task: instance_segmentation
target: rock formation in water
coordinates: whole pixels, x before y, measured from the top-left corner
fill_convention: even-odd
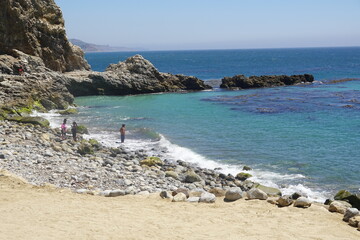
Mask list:
[[[69,90],[74,96],[93,95],[103,94],[108,95],[122,95],[133,94],[182,91],[211,89],[211,87],[207,85],[201,80],[195,77],[180,75],[175,75],[167,73],[161,73],[154,67],[152,63],[145,59],[140,55],[136,55],[116,64],[112,64],[103,72],[97,72],[81,71],[71,72],[66,74],[68,80],[66,84]]]
[[[71,44],[67,39],[61,9],[55,4],[54,0],[0,0],[0,54],[14,55],[14,49],[19,50],[29,55],[40,57],[44,61],[45,66],[55,71],[66,72],[64,71],[83,70],[91,68],[83,57],[83,51],[78,47]]]
[[[239,89],[258,88],[269,87],[282,86],[299,84],[304,83],[310,83],[314,81],[313,75],[307,74],[302,75],[294,75],[290,76],[282,75],[258,76],[253,76],[247,77],[243,75],[238,75],[231,77],[227,77],[223,78],[221,83],[220,88]]]

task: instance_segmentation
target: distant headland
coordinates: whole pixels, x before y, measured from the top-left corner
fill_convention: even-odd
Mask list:
[[[114,52],[133,51],[145,51],[148,49],[139,48],[135,48],[121,47],[105,45],[99,45],[91,43],[88,43],[78,39],[69,39],[70,42],[75,45],[79,47],[85,52]]]

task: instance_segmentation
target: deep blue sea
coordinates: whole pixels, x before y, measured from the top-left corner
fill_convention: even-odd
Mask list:
[[[80,114],[74,117],[78,123],[90,126],[92,136],[109,145],[118,146],[118,130],[122,122],[126,124],[128,132],[125,146],[131,149],[144,149],[152,154],[172,160],[180,159],[211,168],[221,167],[225,173],[237,174],[245,164],[252,167],[253,180],[271,186],[279,187],[285,193],[300,192],[319,201],[331,196],[338,190],[343,189],[359,192],[360,182],[360,47],[348,48],[261,49],[253,50],[170,51],[103,53],[89,53],[85,55],[93,70],[102,71],[111,63],[116,63],[136,54],[140,54],[152,62],[159,71],[179,74],[192,75],[204,80],[217,79],[238,74],[251,75],[314,74],[316,82],[310,85],[231,91],[216,89],[212,91],[189,93],[176,93],[115,97],[94,96],[77,98],[75,103],[79,106]],[[329,84],[329,80],[356,79],[356,80]]]

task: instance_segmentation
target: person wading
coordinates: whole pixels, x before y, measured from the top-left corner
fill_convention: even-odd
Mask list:
[[[120,128],[121,142],[122,143],[124,143],[125,137],[125,133],[126,129],[125,128],[125,124],[122,124],[122,127]]]

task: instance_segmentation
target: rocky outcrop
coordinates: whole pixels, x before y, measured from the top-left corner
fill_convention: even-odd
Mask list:
[[[147,93],[168,92],[211,89],[211,87],[207,85],[201,80],[195,77],[180,75],[175,75],[167,73],[162,73],[157,70],[152,63],[145,59],[140,55],[135,55],[122,62],[116,64],[112,64],[107,68],[105,72],[97,72],[81,71],[71,72],[66,74],[69,80],[66,84],[68,89],[74,96],[95,95],[122,95]]]
[[[303,75],[295,75],[289,76],[283,75],[257,76],[253,76],[247,77],[243,75],[238,75],[231,77],[227,77],[223,78],[220,87],[221,88],[235,89],[234,88],[240,89],[257,88],[269,87],[282,86],[299,84],[304,83],[309,83],[314,81],[314,77],[308,73]]]
[[[14,51],[18,57],[14,57],[9,55],[0,55],[0,107],[10,107],[14,106],[18,107],[37,107],[45,109],[64,109],[73,103],[74,98],[65,87],[64,81],[65,76],[59,72],[55,72],[45,67],[45,65],[41,58],[28,55],[16,50]],[[27,62],[23,67],[26,71],[22,75],[18,75],[17,68],[22,62]]]
[[[17,57],[14,48],[30,55],[39,57],[44,60],[45,66],[53,70],[62,72],[69,71],[90,69],[90,67],[83,57],[83,51],[78,47],[71,44],[67,39],[61,9],[55,4],[54,0],[2,0],[0,3],[0,54],[8,54]]]

